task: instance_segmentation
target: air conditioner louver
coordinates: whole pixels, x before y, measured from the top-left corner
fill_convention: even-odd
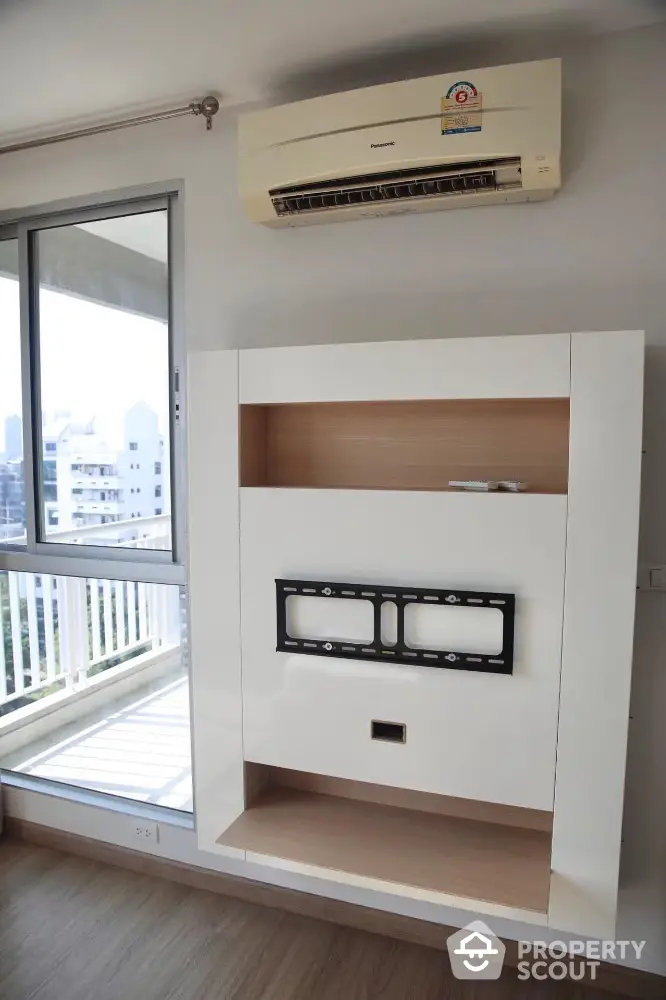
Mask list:
[[[277,188],[268,192],[278,217],[318,212],[365,204],[470,195],[491,191],[521,188],[521,159],[513,157],[450,166],[440,165],[429,168],[408,169],[355,177],[338,178],[317,183]]]

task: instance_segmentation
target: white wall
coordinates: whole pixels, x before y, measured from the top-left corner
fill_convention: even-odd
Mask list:
[[[252,226],[243,219],[236,195],[234,125],[231,118],[216,121],[212,134],[204,133],[201,122],[185,120],[0,158],[0,209],[169,178],[184,178],[186,214],[186,319],[190,349],[393,338],[645,328],[648,340],[643,514],[641,538],[642,561],[666,562],[666,190],[663,181],[666,147],[663,98],[666,93],[666,27],[614,35],[566,51],[524,51],[518,58],[563,54],[566,96],[564,130],[565,184],[552,203],[431,214],[279,232]],[[619,931],[621,937],[648,938],[648,966],[666,975],[666,786],[661,771],[666,754],[666,670],[666,598],[651,594],[639,595]],[[427,918],[453,922],[456,914],[427,908]],[[373,905],[396,905],[365,892],[354,897]],[[211,530],[211,560],[224,556]],[[496,929],[518,935],[517,926]]]

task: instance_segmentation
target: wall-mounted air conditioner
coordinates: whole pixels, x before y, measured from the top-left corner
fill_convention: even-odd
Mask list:
[[[560,185],[561,105],[561,60],[554,59],[418,79],[322,97],[244,115],[239,122],[240,197],[251,220],[275,227],[486,204],[542,200],[553,195]]]

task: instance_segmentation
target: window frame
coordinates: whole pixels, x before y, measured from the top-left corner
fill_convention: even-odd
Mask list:
[[[186,584],[186,422],[185,415],[186,355],[184,325],[184,231],[182,182],[174,181],[37,206],[19,211],[0,212],[0,241],[18,239],[24,482],[26,517],[26,544],[0,542],[0,570],[180,585]],[[160,211],[167,210],[168,234],[168,266],[169,438],[171,493],[171,550],[131,549],[65,543],[46,540],[43,494],[41,391],[39,348],[39,265],[36,233],[44,229]]]

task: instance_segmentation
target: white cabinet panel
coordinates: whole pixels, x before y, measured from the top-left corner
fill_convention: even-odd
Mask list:
[[[201,850],[215,851],[218,834],[244,809],[240,647],[238,631],[239,610],[238,575],[239,562],[237,485],[238,417],[237,394],[237,352],[221,351],[191,354],[188,364],[189,542],[190,650],[193,708],[194,777],[198,843]],[[225,457],[224,461],[211,461],[211,441]],[[242,852],[230,850],[223,852],[242,856]]]
[[[241,574],[244,741],[245,759],[341,777],[546,810],[552,809],[558,711],[567,497],[563,496],[303,490],[241,489]],[[343,582],[503,591],[517,595],[514,675],[510,676],[276,653],[275,577]],[[370,740],[371,719],[406,723],[408,739],[404,745]]]
[[[618,886],[633,639],[641,471],[644,334],[639,331],[578,334],[572,337],[572,377],[569,516],[567,543],[567,571],[561,701],[549,924],[554,927],[601,938],[614,938]]]
[[[383,342],[247,350],[240,352],[240,402],[253,404],[316,401],[426,399],[568,397],[570,392],[570,334]]]

